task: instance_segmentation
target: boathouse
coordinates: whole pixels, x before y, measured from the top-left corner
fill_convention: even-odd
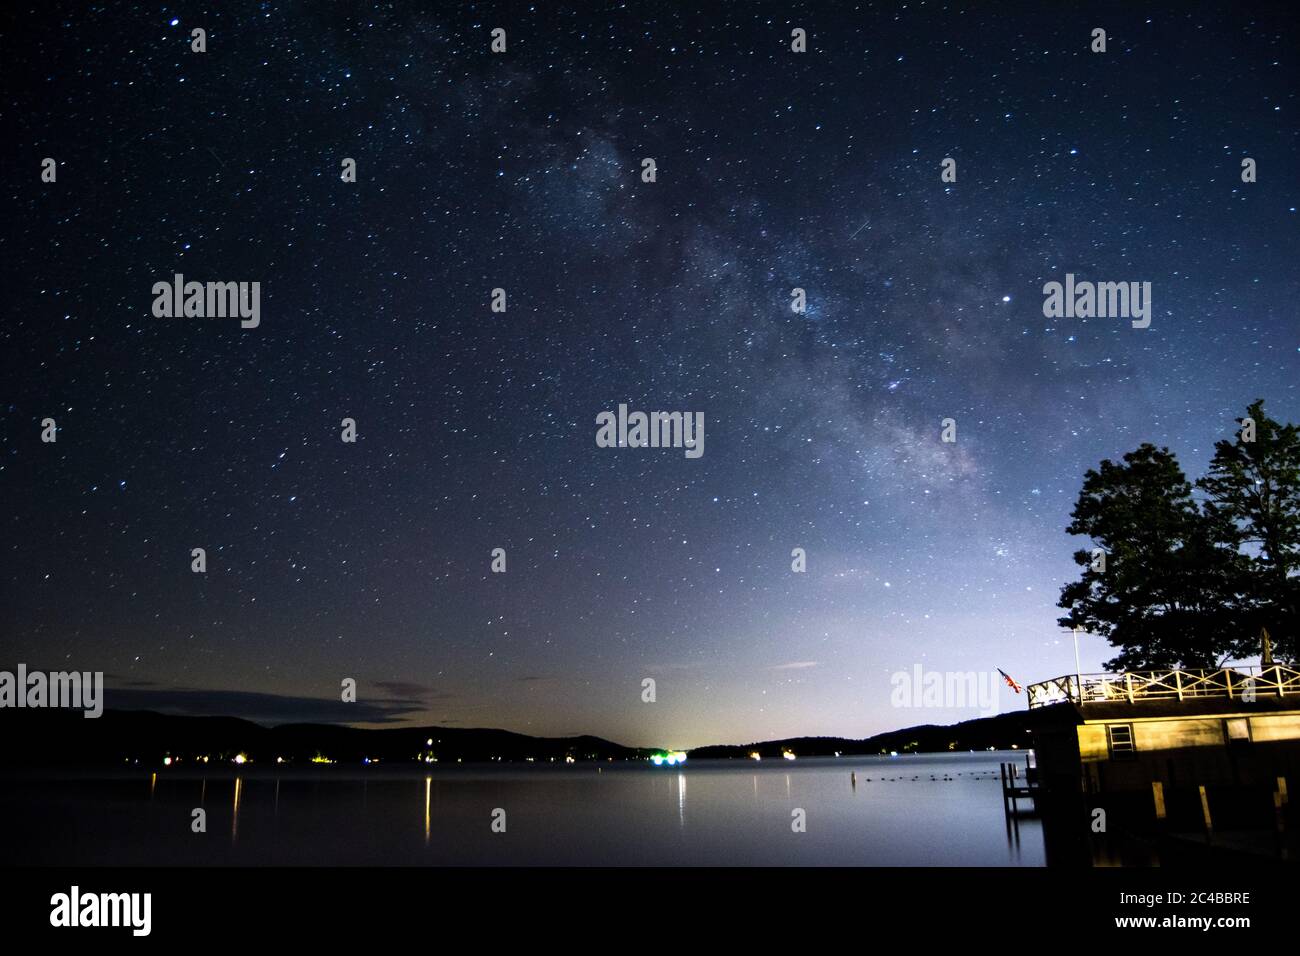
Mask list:
[[[1286,781],[1300,779],[1300,670],[1281,665],[1262,667],[1227,667],[1215,670],[1169,670],[1063,676],[1027,686],[1040,786],[1056,791],[1092,794],[1152,793],[1161,790],[1207,787],[1279,791],[1286,800]]]

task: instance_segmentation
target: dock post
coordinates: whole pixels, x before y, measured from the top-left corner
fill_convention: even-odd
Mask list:
[[[1206,836],[1207,842],[1212,842],[1213,834],[1213,827],[1212,818],[1205,786],[1200,784],[1198,788],[1206,832]]]
[[[1156,820],[1161,821],[1166,820],[1166,810],[1163,786],[1163,782],[1153,780],[1152,785]]]
[[[1273,794],[1273,800],[1275,812],[1275,824],[1278,849],[1280,858],[1284,860],[1288,859],[1288,850],[1286,845],[1285,820],[1283,808],[1286,801],[1283,793],[1276,790]]]

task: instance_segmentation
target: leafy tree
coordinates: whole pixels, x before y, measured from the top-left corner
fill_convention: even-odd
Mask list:
[[[1243,625],[1257,636],[1261,627],[1268,627],[1278,656],[1294,662],[1300,655],[1300,536],[1300,430],[1293,424],[1284,425],[1266,416],[1262,398],[1251,404],[1234,441],[1219,440],[1207,475],[1196,484],[1209,497],[1204,510],[1209,519],[1220,523],[1237,547],[1245,549],[1237,589],[1250,597],[1243,614]]]
[[[1081,579],[1064,586],[1058,605],[1070,612],[1058,622],[1104,636],[1121,652],[1105,666],[1111,669],[1143,670],[1170,667],[1214,667],[1239,653],[1251,640],[1240,630],[1238,586],[1241,580],[1241,562],[1223,520],[1203,515],[1192,495],[1192,488],[1174,455],[1167,449],[1144,444],[1117,463],[1106,460],[1087,473],[1067,531],[1088,537],[1106,553],[1104,570],[1095,567],[1091,550],[1076,551],[1073,560],[1083,568]]]

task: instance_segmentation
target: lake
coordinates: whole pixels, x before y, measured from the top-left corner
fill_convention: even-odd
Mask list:
[[[14,862],[56,865],[660,865],[1041,866],[1045,864],[1041,826],[1031,818],[1008,830],[999,793],[999,762],[1024,762],[1024,753],[981,753],[801,759],[794,761],[691,761],[679,768],[637,764],[513,765],[322,767],[167,768],[91,774],[11,773],[0,780],[0,835]],[[193,833],[192,809],[206,810],[206,833]],[[796,809],[804,811],[805,832],[793,832]]]

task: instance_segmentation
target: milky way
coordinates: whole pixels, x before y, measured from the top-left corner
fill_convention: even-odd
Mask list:
[[[219,9],[109,4],[19,10],[3,28],[4,230],[3,542],[4,658],[37,667],[103,669],[120,705],[219,710],[264,719],[418,721],[685,746],[800,734],[853,735],[974,716],[969,709],[913,714],[890,707],[890,674],[914,668],[1009,672],[1024,683],[1074,670],[1070,638],[1056,627],[1058,587],[1076,575],[1065,525],[1085,469],[1147,441],[1170,446],[1194,478],[1254,397],[1278,420],[1300,420],[1296,15],[1281,5],[1112,5],[1060,12],[1045,4],[678,4],[481,5],[239,3]],[[1152,283],[1150,328],[1119,318],[1045,318],[1043,286],[1066,277]],[[706,451],[596,446],[596,416],[618,407],[703,413]],[[261,283],[260,322],[151,314],[152,286],[185,279]],[[1099,638],[1083,639],[1085,670],[1112,656]],[[342,678],[358,680],[357,711],[337,702]],[[792,29],[807,30],[808,52],[791,51]],[[807,573],[791,572],[792,549],[807,551]],[[506,53],[489,50],[494,27],[507,31]],[[1108,32],[1106,53],[1088,48],[1095,27]],[[207,549],[207,573],[190,570],[195,547]],[[41,181],[42,158],[57,160],[57,181]],[[1242,183],[1245,157],[1258,162],[1258,182]],[[492,573],[492,549],[505,549],[507,573]],[[193,28],[206,29],[207,52],[191,51]],[[342,419],[356,421],[357,442],[340,441]],[[41,442],[43,419],[56,419],[57,442]]]

